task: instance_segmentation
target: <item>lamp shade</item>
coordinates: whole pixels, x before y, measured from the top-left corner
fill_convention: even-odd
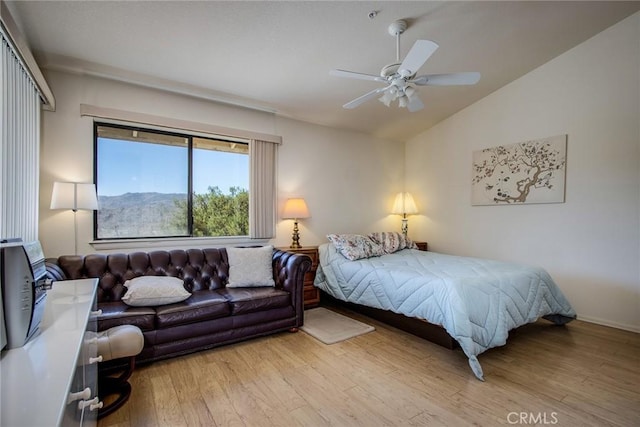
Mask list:
[[[296,219],[309,218],[310,214],[306,203],[303,198],[289,198],[286,202],[283,210],[282,217],[284,219]]]
[[[85,210],[98,210],[98,204],[95,185],[90,183],[60,182],[54,182],[50,209],[58,209]]]
[[[392,214],[406,215],[417,214],[418,210],[413,198],[410,193],[406,192],[397,193],[392,210]]]

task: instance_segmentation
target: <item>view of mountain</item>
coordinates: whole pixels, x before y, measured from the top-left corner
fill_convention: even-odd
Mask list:
[[[98,238],[121,238],[143,236],[170,236],[187,234],[186,221],[184,213],[176,202],[186,200],[188,194],[172,193],[168,194],[153,192],[147,193],[127,193],[117,196],[99,196],[98,225]]]

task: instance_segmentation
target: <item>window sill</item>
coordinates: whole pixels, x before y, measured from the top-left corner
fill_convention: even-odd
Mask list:
[[[247,236],[239,237],[200,237],[168,238],[130,239],[104,240],[95,240],[89,243],[97,251],[117,251],[119,250],[131,252],[136,250],[145,251],[150,249],[157,250],[186,249],[204,248],[234,246],[246,246],[265,245],[269,243],[269,239],[252,239]]]

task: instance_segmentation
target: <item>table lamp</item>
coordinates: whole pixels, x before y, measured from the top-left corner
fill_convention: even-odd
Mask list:
[[[311,217],[305,201],[303,198],[288,198],[283,209],[282,218],[285,219],[294,219],[294,225],[292,237],[292,243],[289,248],[296,249],[301,248],[299,241],[299,235],[298,220]]]
[[[407,215],[417,214],[418,210],[415,203],[413,198],[410,193],[406,192],[397,193],[391,213],[395,214],[402,215],[402,233],[407,237],[408,227],[408,222]]]

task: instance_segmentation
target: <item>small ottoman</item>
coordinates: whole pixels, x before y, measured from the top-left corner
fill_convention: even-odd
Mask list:
[[[119,376],[110,376],[99,373],[98,382],[98,392],[101,402],[108,396],[117,395],[116,399],[112,402],[98,410],[98,419],[110,414],[122,406],[129,399],[131,392],[131,386],[128,381],[135,367],[135,356],[139,354],[142,350],[144,345],[144,338],[142,332],[138,327],[131,325],[120,325],[98,333],[97,339],[98,355],[102,357],[102,362],[124,358],[129,358],[128,366],[121,372]]]

